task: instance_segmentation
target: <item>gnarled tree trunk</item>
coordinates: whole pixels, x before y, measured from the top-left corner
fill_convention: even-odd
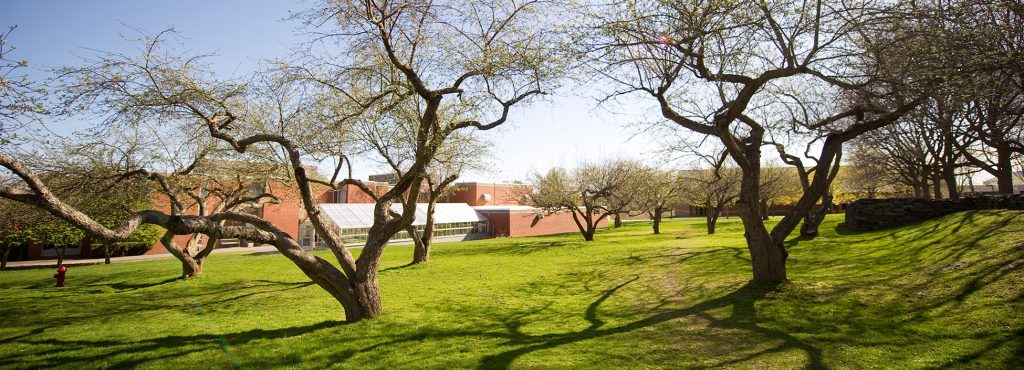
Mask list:
[[[763,221],[760,197],[760,180],[759,149],[754,147],[746,147],[747,154],[751,159],[752,166],[743,169],[739,196],[735,206],[739,216],[744,226],[744,234],[751,259],[753,277],[752,281],[756,284],[763,285],[777,285],[787,280],[786,267],[786,262],[788,255],[781,240],[775,240],[766,227]]]
[[[429,261],[434,225],[434,212],[436,203],[436,199],[432,199],[427,206],[426,222],[422,234],[417,233],[412,225],[409,226],[410,231],[410,235],[414,240],[414,254],[412,263],[415,264]]]
[[[199,234],[193,234],[185,247],[181,247],[177,243],[173,241],[174,233],[168,230],[160,240],[169,253],[181,262],[182,266],[182,273],[181,278],[187,279],[200,276],[202,274],[202,270],[205,259],[212,251],[216,247],[217,239],[208,236],[206,246],[201,250],[196,251],[196,247]],[[223,222],[219,222],[220,226],[223,226]]]
[[[827,214],[831,213],[834,208],[833,197],[828,190],[822,195],[822,205],[814,211],[808,213],[805,217],[800,230],[800,235],[806,237],[816,237],[819,233],[819,226],[823,221]]]

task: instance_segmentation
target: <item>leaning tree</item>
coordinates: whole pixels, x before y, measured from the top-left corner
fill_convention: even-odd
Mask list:
[[[892,36],[905,25],[886,16],[894,5],[866,1],[839,3],[816,1],[654,1],[632,0],[591,7],[587,19],[585,51],[596,74],[616,87],[608,96],[641,95],[655,103],[663,118],[679,128],[718,140],[743,173],[736,207],[744,227],[755,283],[777,284],[786,280],[786,261],[789,254],[783,242],[818,200],[827,186],[829,172],[843,144],[864,133],[892,123],[925,100],[910,80],[902,73],[913,66],[913,62],[894,58],[896,47],[902,47],[906,38]],[[780,133],[791,131],[813,133],[820,142],[813,178],[795,206],[771,229],[763,222],[759,186],[763,163],[762,148]],[[814,91],[827,108],[806,115],[791,109],[780,96],[787,94],[803,99],[799,91]]]
[[[226,211],[206,216],[172,215],[156,210],[138,211],[115,228],[106,228],[56,197],[43,181],[13,155],[0,154],[0,164],[21,180],[21,185],[0,187],[0,196],[38,206],[88,232],[109,240],[121,240],[142,223],[159,225],[177,235],[203,234],[212,238],[239,238],[272,245],[343,306],[348,322],[374,317],[382,312],[378,273],[381,255],[390,238],[413,222],[419,188],[440,144],[459,130],[488,130],[505,124],[512,108],[526,103],[545,92],[560,71],[550,47],[559,39],[542,16],[552,4],[538,2],[516,3],[493,1],[412,3],[381,1],[324,1],[302,16],[316,32],[329,27],[314,43],[323,43],[336,58],[321,57],[302,60],[302,69],[282,62],[280,76],[253,87],[248,81],[222,81],[206,71],[201,58],[184,57],[166,49],[161,36],[145,39],[141,56],[103,54],[93,63],[67,72],[71,78],[80,77],[69,89],[78,96],[71,100],[126,122],[175,120],[195,123],[205,134],[238,153],[259,152],[278,156],[289,166],[304,209],[317,235],[331,251],[339,266],[301,249],[295,238],[266,220],[246,213]],[[379,196],[358,180],[338,177],[349,153],[343,145],[353,124],[377,120],[399,100],[413,95],[424,102],[417,112],[414,157],[394,186]],[[357,186],[375,199],[373,223],[361,255],[355,259],[317,204],[312,189],[317,184],[328,187]],[[307,173],[303,160],[337,155],[339,165],[329,179],[318,179]],[[446,124],[437,118],[446,106],[471,105],[463,119]],[[244,222],[253,227],[220,225],[221,220]],[[105,79],[87,78],[95,71]]]

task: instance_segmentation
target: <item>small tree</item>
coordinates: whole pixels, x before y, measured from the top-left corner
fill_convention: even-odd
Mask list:
[[[618,159],[595,163],[583,163],[570,172],[560,168],[553,168],[543,175],[534,175],[533,182],[534,192],[527,196],[531,204],[548,212],[556,212],[569,211],[585,241],[593,241],[598,224],[611,215],[628,212],[635,207],[638,194],[637,170],[641,165],[632,161]]]
[[[660,234],[660,224],[665,213],[672,211],[672,206],[678,203],[682,198],[684,190],[680,171],[673,169],[663,169],[652,167],[644,167],[637,173],[637,187],[633,190],[638,192],[637,205],[638,210],[648,213],[652,220],[653,234]]]
[[[737,168],[727,165],[727,157],[719,155],[716,160],[711,160],[709,169],[699,167],[683,171],[682,176],[682,181],[685,187],[684,197],[689,203],[698,205],[703,208],[706,222],[706,230],[709,235],[714,234],[717,221],[725,208],[733,205],[738,197],[739,191],[740,174]]]

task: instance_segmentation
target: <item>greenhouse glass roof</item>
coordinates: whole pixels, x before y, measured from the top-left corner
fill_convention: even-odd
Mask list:
[[[321,204],[320,208],[340,229],[365,228],[373,225],[373,211],[376,204],[365,203],[361,204]],[[436,203],[434,212],[435,224],[470,222],[487,222],[486,218],[467,204],[463,203]],[[427,203],[417,204],[415,218],[413,225],[424,225],[426,221],[426,215]],[[391,208],[396,212],[401,213],[403,207],[399,204],[393,204]]]

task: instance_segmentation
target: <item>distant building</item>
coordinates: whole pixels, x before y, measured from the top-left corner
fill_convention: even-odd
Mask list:
[[[436,206],[434,236],[439,241],[541,235],[579,231],[569,212],[546,213],[539,209],[525,205],[527,193],[533,190],[528,184],[464,182],[453,184],[449,193],[444,196]],[[370,195],[354,185],[345,185],[335,191],[325,187],[314,187],[314,193],[319,205],[344,241],[357,246],[364,239],[372,223],[372,211],[375,203]],[[252,193],[269,192],[281,200],[276,204],[265,204],[244,211],[270,222],[296,239],[303,247],[310,248],[320,245],[304,210],[297,189],[289,183],[271,182],[253,186]],[[363,183],[378,196],[389,190],[396,179],[383,175],[375,175]],[[14,259],[39,259],[54,258],[52,250],[36,244],[29,244],[24,253]],[[65,258],[94,258],[88,238],[78,246],[66,248]],[[162,193],[154,193],[152,202],[155,209],[170,213],[170,202]],[[422,232],[426,217],[426,204],[419,204],[413,225]],[[219,239],[217,248],[244,246],[250,245],[244,240],[232,239]],[[146,254],[163,254],[169,252],[158,242]],[[403,230],[394,237],[393,241],[411,240]],[[186,244],[190,235],[175,236],[175,243]],[[392,206],[396,212],[402,212],[399,204]],[[196,209],[189,209],[185,214],[196,214]],[[196,188],[197,194],[208,190]],[[425,193],[421,192],[420,199],[425,199]]]
[[[453,184],[449,193],[441,198],[435,209],[435,241],[466,240],[497,237],[509,237],[543,235],[579,231],[569,212],[546,213],[539,209],[525,205],[527,195],[533,188],[525,184],[465,182]],[[320,207],[334,225],[335,230],[346,243],[358,244],[364,241],[369,227],[373,224],[372,212],[375,204],[370,197],[354,186],[346,186],[321,199]],[[306,249],[321,245],[310,222],[304,219],[300,223],[299,243]],[[426,204],[418,204],[413,226],[422,232],[426,217]],[[389,179],[385,175],[375,175],[371,188],[381,194],[390,188],[381,181]],[[406,241],[412,238],[403,230],[393,237],[391,241]],[[401,205],[396,204],[391,207],[395,212],[401,212]],[[607,225],[606,221],[600,225]]]
[[[974,185],[972,189],[968,189],[977,194],[993,194],[998,193],[998,179],[994,177],[984,181],[979,185]],[[1012,176],[1013,192],[1015,194],[1024,194],[1024,172],[1020,171],[1014,171]]]

